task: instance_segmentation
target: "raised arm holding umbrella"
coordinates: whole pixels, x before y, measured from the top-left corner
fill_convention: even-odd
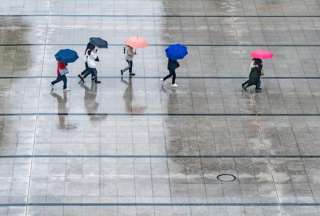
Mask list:
[[[63,81],[63,89],[64,91],[68,91],[69,90],[67,87],[67,79],[66,74],[70,72],[68,71],[67,67],[68,63],[70,63],[74,62],[78,59],[78,55],[75,51],[68,49],[61,49],[63,50],[59,50],[55,55],[55,57],[57,61],[57,76],[56,80],[52,81],[51,84],[51,88],[52,92],[54,89],[54,85],[59,82],[62,81]]]
[[[135,50],[134,49],[140,48],[144,48],[148,46],[147,42],[144,38],[140,37],[129,37],[125,42],[124,53],[126,54],[125,57],[126,62],[127,60],[128,66],[123,69],[120,70],[121,74],[122,77],[123,75],[123,73],[128,70],[129,72],[129,76],[133,76],[136,74],[132,72],[133,64],[133,57],[137,54]]]

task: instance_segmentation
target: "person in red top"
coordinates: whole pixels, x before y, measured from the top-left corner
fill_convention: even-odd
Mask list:
[[[56,80],[52,81],[51,84],[51,90],[54,90],[54,85],[59,82],[62,81],[63,81],[63,90],[65,91],[69,91],[69,89],[67,87],[67,79],[66,74],[68,73],[67,64],[68,63],[60,62],[58,60],[57,65],[57,76]]]

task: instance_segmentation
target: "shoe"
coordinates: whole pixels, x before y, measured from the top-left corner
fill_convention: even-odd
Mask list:
[[[100,84],[102,82],[97,80],[96,79],[95,83]]]
[[[159,80],[162,82],[164,82],[164,79],[162,78]]]
[[[247,91],[247,89],[243,83],[242,85],[242,89],[245,91]]]
[[[71,91],[71,89],[67,88],[62,90],[65,92]]]
[[[50,84],[51,91],[54,91],[54,85],[52,84]]]
[[[120,69],[121,73],[121,76],[123,76],[123,72],[125,71],[121,70]]]
[[[135,73],[130,73],[130,76],[135,76]]]
[[[79,73],[78,77],[79,77],[81,82],[84,83],[84,79],[83,78]]]
[[[260,93],[262,89],[263,88],[257,88],[254,90],[258,93]]]
[[[174,87],[178,87],[179,86],[175,83],[170,86]]]

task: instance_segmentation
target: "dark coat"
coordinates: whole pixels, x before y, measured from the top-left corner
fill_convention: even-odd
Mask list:
[[[256,66],[252,67],[250,72],[249,79],[249,83],[258,84],[256,83],[260,82],[261,73],[262,71],[262,67],[260,66]]]
[[[180,66],[177,60],[173,60],[169,59],[168,61],[168,65],[167,68],[170,72],[170,70],[174,70]]]

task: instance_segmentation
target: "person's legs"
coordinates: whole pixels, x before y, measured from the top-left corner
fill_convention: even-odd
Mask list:
[[[81,75],[84,75],[88,69],[89,68],[87,62],[85,64],[85,69],[82,73],[81,71]]]
[[[63,88],[64,90],[67,89],[67,79],[66,75],[62,75],[61,78],[61,79],[63,82]]]
[[[136,74],[132,73],[133,65],[133,61],[130,61],[128,62],[129,66],[129,74],[133,76]]]
[[[170,72],[168,75],[163,78],[163,82],[164,81],[172,76],[172,74]]]
[[[130,70],[130,61],[128,60],[126,60],[128,64],[128,66],[121,70],[122,72],[122,73],[128,70]]]
[[[96,83],[101,83],[101,81],[98,81],[97,74],[98,73],[96,68],[93,68],[92,71],[92,77],[94,77],[95,84]]]
[[[51,85],[54,85],[62,80],[62,78],[60,74],[59,73],[57,77],[53,82],[52,80]]]
[[[175,84],[176,77],[176,73],[175,70],[173,70],[170,72],[172,75],[172,84]]]
[[[260,78],[256,84],[256,90],[255,88],[256,92],[260,92],[261,90],[261,86],[260,88],[261,84],[261,82]]]
[[[88,75],[94,73],[92,71],[93,69],[88,67],[84,73],[83,75],[83,79],[87,77]]]

